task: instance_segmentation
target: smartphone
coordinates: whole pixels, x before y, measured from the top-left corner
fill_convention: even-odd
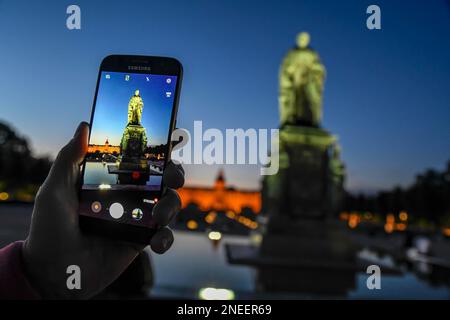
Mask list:
[[[152,219],[152,209],[163,194],[163,174],[171,153],[171,134],[175,127],[183,71],[181,63],[174,58],[145,56],[111,55],[102,60],[99,72],[90,122],[90,133],[87,153],[82,165],[79,193],[79,220],[82,231],[106,236],[122,240],[143,243],[148,243],[158,227]]]

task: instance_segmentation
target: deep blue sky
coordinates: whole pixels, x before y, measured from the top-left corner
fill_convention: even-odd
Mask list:
[[[158,145],[167,143],[168,134],[174,97],[174,95],[167,97],[165,92],[173,92],[176,85],[176,77],[157,75],[135,74],[127,73],[130,77],[128,81],[125,81],[125,73],[113,72],[103,72],[102,75],[97,99],[90,141],[93,144],[104,144],[107,137],[111,145],[119,145],[125,127],[127,123],[128,111],[128,104],[135,91],[138,90],[144,104],[141,123],[146,130],[148,145]],[[172,80],[169,85],[166,81],[169,78]],[[106,79],[106,75],[109,75],[110,79]]]
[[[203,120],[205,127],[232,128],[272,128],[278,126],[277,79],[279,65],[286,51],[293,46],[296,33],[306,30],[311,33],[312,45],[319,53],[327,69],[324,97],[324,127],[339,136],[349,174],[347,184],[351,190],[374,190],[411,182],[415,174],[429,167],[442,169],[450,156],[450,40],[450,6],[446,0],[424,1],[257,1],[253,0],[129,1],[0,1],[0,118],[7,120],[19,131],[30,138],[35,151],[55,153],[71,136],[78,122],[89,118],[99,62],[110,53],[161,55],[174,56],[183,62],[185,74],[178,121],[178,126],[191,128],[194,120]],[[242,187],[257,187],[259,181],[258,168],[246,166],[225,168],[229,182]],[[187,168],[189,183],[209,184],[216,174],[218,167]],[[82,31],[68,31],[65,26],[67,5],[77,3],[82,10]],[[370,31],[366,28],[366,6],[377,3],[382,9],[382,30]]]

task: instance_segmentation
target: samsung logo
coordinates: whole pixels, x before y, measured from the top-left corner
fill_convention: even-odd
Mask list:
[[[146,66],[128,66],[128,70],[146,71],[150,71],[151,69],[150,67]]]

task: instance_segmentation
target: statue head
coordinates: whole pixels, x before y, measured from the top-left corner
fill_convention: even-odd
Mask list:
[[[310,37],[309,33],[305,32],[302,32],[297,35],[296,41],[298,48],[303,49],[308,47],[310,41]]]
[[[135,90],[135,96],[139,96],[139,92],[140,94],[139,90]]]

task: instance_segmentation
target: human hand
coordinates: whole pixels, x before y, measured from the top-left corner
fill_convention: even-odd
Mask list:
[[[81,123],[72,139],[58,154],[47,178],[41,187],[36,197],[32,216],[30,232],[23,246],[23,258],[26,272],[31,282],[44,298],[89,298],[99,293],[115,280],[127,267],[145,246],[143,245],[84,234],[80,231],[78,223],[78,207],[79,203],[77,185],[80,172],[80,165],[86,153],[88,144],[89,128],[88,123]],[[163,196],[153,208],[153,218],[158,225],[162,226],[152,238],[150,245],[154,252],[161,254],[170,248],[174,240],[172,231],[166,226],[181,208],[181,202],[177,192],[173,189],[180,188],[184,183],[184,169],[179,165],[169,162],[164,171],[164,179],[167,189]],[[66,271],[69,265],[76,265],[80,267],[81,273],[81,290],[68,290],[66,283],[68,275]]]

